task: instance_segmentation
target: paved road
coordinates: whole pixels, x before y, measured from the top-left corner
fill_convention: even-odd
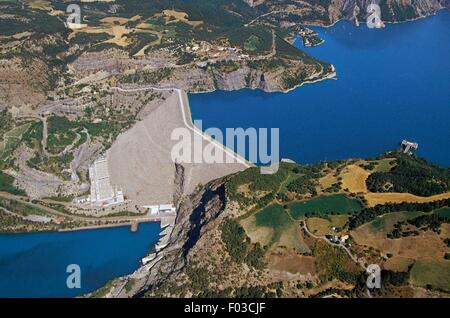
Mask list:
[[[277,13],[280,13],[284,11],[277,10],[276,11],[272,11],[261,15],[257,17],[248,23],[244,25],[247,27],[249,26],[261,18],[264,17]]]
[[[15,200],[28,206],[43,210],[48,213],[52,215],[56,215],[65,217],[70,218],[75,220],[91,222],[96,221],[104,221],[125,223],[140,222],[150,221],[160,219],[165,217],[163,216],[156,216],[152,217],[148,215],[126,216],[120,216],[112,217],[104,216],[106,217],[83,216],[69,213],[65,213],[43,205],[33,203],[27,201],[28,197],[19,196],[4,192],[0,192],[0,197],[11,200]],[[65,204],[59,202],[57,204]],[[51,201],[55,203],[57,202]]]

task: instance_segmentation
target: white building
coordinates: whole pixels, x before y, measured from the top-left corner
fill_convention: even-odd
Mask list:
[[[158,205],[142,206],[145,208],[150,210],[150,214],[153,215],[155,215],[165,213],[175,213],[176,211],[176,209],[174,205],[172,204],[160,204],[162,205]]]
[[[107,205],[118,204],[124,202],[124,197],[123,192],[116,187],[113,188],[110,183],[110,179],[108,170],[107,161],[105,157],[100,157],[90,166],[89,171],[89,175],[91,183],[90,194],[90,202],[95,205],[102,206]]]
[[[407,140],[403,140],[401,144],[404,148],[404,153],[411,153],[410,148],[417,150],[419,145],[418,144],[417,142],[411,142]]]

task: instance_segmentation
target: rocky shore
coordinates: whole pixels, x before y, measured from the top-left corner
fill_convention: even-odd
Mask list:
[[[189,252],[195,245],[205,232],[212,227],[214,222],[224,210],[226,206],[226,195],[225,182],[228,178],[222,178],[211,182],[190,196],[184,199],[177,212],[176,221],[166,247],[157,253],[153,259],[147,264],[140,267],[133,274],[118,278],[112,281],[108,286],[108,292],[103,296],[110,297],[142,297],[146,293],[156,289],[164,282],[168,279],[177,275],[184,269],[188,262]],[[133,286],[127,290],[124,286],[131,280],[133,281]],[[97,296],[93,293],[86,296]]]

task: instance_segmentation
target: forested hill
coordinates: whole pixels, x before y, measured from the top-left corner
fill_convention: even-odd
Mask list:
[[[394,192],[409,193],[420,196],[429,196],[448,192],[450,187],[450,169],[437,166],[421,158],[401,153],[395,154],[396,162],[395,166],[389,171],[381,172],[374,172],[368,177],[366,181],[368,189],[373,192]]]

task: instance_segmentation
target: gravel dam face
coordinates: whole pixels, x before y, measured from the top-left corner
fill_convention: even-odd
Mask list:
[[[222,154],[225,162],[231,154],[218,144],[202,137],[202,133],[193,126],[186,94],[181,91],[175,91],[166,100],[128,131],[120,135],[107,154],[109,171],[112,184],[121,187],[126,197],[139,205],[163,204],[177,201],[180,195],[192,193],[197,186],[206,184],[210,181],[245,169],[251,165],[247,162],[223,163],[181,163],[177,166],[171,156],[172,149],[180,141],[172,139],[172,133],[175,129],[184,128],[190,133],[192,139],[197,138],[202,144],[201,150],[211,147]],[[192,145],[192,156],[199,150]]]

